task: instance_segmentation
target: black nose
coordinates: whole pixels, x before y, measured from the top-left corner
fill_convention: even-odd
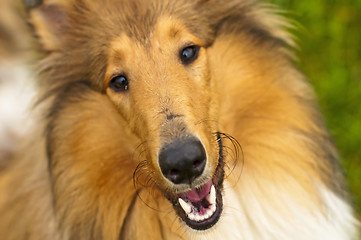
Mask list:
[[[184,183],[189,184],[195,179],[202,174],[206,164],[206,153],[204,148],[200,141],[196,139],[192,138],[188,138],[177,141],[171,143],[162,148],[159,154],[159,162],[161,170],[164,176],[171,181],[176,184]]]

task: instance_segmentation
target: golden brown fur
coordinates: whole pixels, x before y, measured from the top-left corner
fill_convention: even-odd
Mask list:
[[[42,112],[33,133],[8,166],[0,172],[0,236],[4,239],[174,239],[201,239],[203,232],[192,230],[179,218],[172,206],[172,196],[188,189],[169,183],[161,173],[158,162],[158,151],[165,144],[192,134],[200,138],[207,152],[208,162],[203,175],[192,184],[197,187],[213,177],[220,160],[216,132],[226,133],[238,140],[241,147],[237,161],[232,142],[223,137],[225,181],[237,196],[231,199],[245,208],[253,195],[263,207],[278,213],[287,222],[299,217],[288,213],[279,196],[287,196],[287,201],[300,208],[301,215],[315,215],[329,211],[319,190],[326,188],[347,203],[337,162],[337,154],[317,108],[314,95],[303,75],[294,66],[288,48],[293,40],[283,29],[287,24],[270,10],[253,1],[177,0],[136,1],[107,0],[103,1],[87,0],[70,1],[46,0],[40,5],[29,9],[30,21],[44,50],[44,58],[39,61],[39,79],[40,92],[37,106]],[[198,59],[186,68],[179,61],[179,48],[191,43],[201,46]],[[114,92],[108,85],[113,75],[125,72],[129,79],[129,92]],[[222,236],[222,218],[228,218],[225,213],[207,236]],[[277,234],[268,234],[268,239],[276,239]],[[222,177],[217,177],[220,181],[218,188],[222,189]]]

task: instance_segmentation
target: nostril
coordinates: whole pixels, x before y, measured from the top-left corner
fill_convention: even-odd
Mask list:
[[[179,174],[179,170],[175,169],[172,169],[169,174],[171,175],[169,176],[178,176]]]
[[[180,178],[180,174],[179,170],[175,169],[171,169],[168,175],[169,176],[166,176],[168,179],[175,183],[178,183]]]
[[[201,165],[203,164],[201,163],[205,161],[197,160],[193,162],[193,169],[198,169],[203,167]]]

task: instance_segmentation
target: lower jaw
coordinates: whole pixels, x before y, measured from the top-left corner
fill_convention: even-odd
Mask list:
[[[218,221],[220,218],[222,212],[223,206],[223,202],[222,195],[219,189],[215,191],[217,196],[216,198],[216,202],[215,206],[216,208],[214,212],[209,218],[199,221],[191,220],[184,212],[180,215],[179,211],[182,211],[182,209],[178,210],[178,215],[179,215],[184,222],[191,228],[195,230],[205,230],[209,229],[215,225]]]
[[[215,174],[212,180],[211,180],[213,185],[215,189],[215,210],[212,215],[202,220],[198,220],[198,221],[190,219],[187,214],[180,205],[179,202],[178,197],[175,196],[171,198],[168,198],[171,202],[177,214],[183,222],[187,224],[191,228],[195,230],[206,230],[211,228],[217,223],[220,218],[223,208],[223,199],[222,195],[223,185],[223,176],[224,178],[223,169],[223,165],[218,166]],[[198,214],[200,213],[195,213]]]

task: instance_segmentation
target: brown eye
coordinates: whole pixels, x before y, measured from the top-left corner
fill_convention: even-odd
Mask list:
[[[129,89],[128,82],[127,78],[123,75],[118,75],[120,76],[113,77],[109,83],[109,87],[113,89],[114,91],[119,92],[124,92],[128,90]]]
[[[186,65],[187,65],[191,63],[197,59],[200,46],[196,45],[192,45],[182,49],[180,52],[180,58],[183,64]]]

